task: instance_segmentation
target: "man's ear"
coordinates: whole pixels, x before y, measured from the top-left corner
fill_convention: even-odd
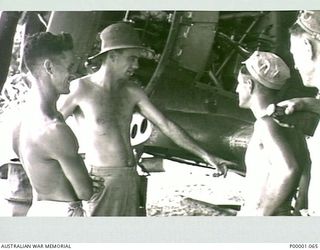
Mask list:
[[[52,61],[48,59],[45,59],[43,63],[44,68],[48,74],[52,74],[53,73],[52,68],[53,64],[52,66]]]
[[[254,89],[254,83],[252,79],[247,79],[246,81],[246,85],[248,89],[250,94],[252,94],[252,93]]]
[[[303,39],[304,52],[306,53],[307,58],[310,58],[308,59],[313,60],[315,56],[313,44],[311,42],[309,38],[305,37]]]

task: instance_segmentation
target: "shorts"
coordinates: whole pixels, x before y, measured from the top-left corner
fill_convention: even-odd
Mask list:
[[[92,198],[88,202],[88,210],[89,216],[138,216],[145,215],[145,204],[143,204],[143,191],[141,188],[141,178],[134,167],[99,167],[91,166],[91,174],[104,178],[104,189],[98,193],[94,194]]]
[[[71,202],[53,201],[44,200],[42,201],[33,201],[33,203],[27,214],[28,217],[82,217],[86,215],[85,211],[82,207],[82,202],[80,201]]]

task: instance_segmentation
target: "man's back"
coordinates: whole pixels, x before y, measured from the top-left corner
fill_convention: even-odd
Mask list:
[[[58,118],[51,119],[38,114],[34,116],[23,120],[20,129],[19,137],[15,139],[19,141],[17,142],[20,159],[26,170],[30,179],[32,185],[37,192],[36,197],[39,200],[68,201],[74,201],[79,199],[62,168],[59,161],[54,155],[59,151],[64,151],[68,150],[68,144],[72,144],[77,148],[77,142],[70,129],[64,122]],[[62,136],[65,139],[61,140]]]

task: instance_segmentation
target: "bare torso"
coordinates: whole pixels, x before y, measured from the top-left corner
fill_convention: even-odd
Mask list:
[[[246,190],[247,197],[246,198],[246,205],[254,210],[259,207],[260,202],[263,197],[261,197],[261,192],[267,183],[268,175],[278,175],[282,171],[279,167],[277,160],[276,153],[271,149],[265,148],[264,141],[262,133],[266,133],[266,126],[259,126],[266,121],[257,120],[259,121],[255,123],[254,131],[246,152],[245,160],[247,169],[247,182],[248,190]],[[297,161],[300,171],[309,168],[310,162],[309,154],[304,136],[296,130],[288,128],[282,128],[277,125],[275,125],[277,133],[282,141],[288,146],[290,154],[285,156],[293,158]],[[283,204],[290,204],[292,198],[296,191],[296,189],[294,189]],[[273,123],[275,121],[267,121]],[[277,197],[273,198],[277,200]]]
[[[77,106],[74,112],[75,117],[81,126],[83,134],[85,132],[85,140],[86,162],[91,165],[98,166],[103,166],[118,167],[131,166],[136,163],[130,143],[130,125],[134,109],[137,103],[137,99],[131,90],[137,87],[129,83],[113,88],[108,88],[95,84],[89,76],[79,79],[77,89]]]
[[[266,155],[263,150],[263,145],[257,132],[255,128],[249,143],[247,149],[245,157],[246,169],[246,180],[245,193],[244,191],[245,197],[245,206],[248,208],[256,209],[259,201],[261,191],[266,182],[269,164]]]
[[[245,161],[249,168],[252,169],[259,163],[261,165],[267,166],[275,162],[271,163],[269,155],[273,152],[269,152],[264,149],[263,137],[262,139],[260,134],[264,133],[264,128],[260,128],[262,127],[258,124],[264,121],[260,121],[255,123],[254,131],[250,140],[246,153]],[[299,164],[299,165],[303,166],[310,163],[309,153],[307,147],[306,141],[303,135],[294,129],[286,128],[280,128],[277,124],[278,128],[277,132],[282,135],[282,140],[286,140],[286,142],[290,147],[292,151],[290,152],[292,153],[291,157],[295,157]],[[261,157],[262,160],[256,161]],[[261,164],[263,160],[264,164]]]
[[[63,129],[70,130],[64,122],[64,121],[58,118],[50,119],[38,116],[33,113],[33,116],[23,121],[21,127],[18,147],[20,159],[30,179],[32,185],[36,193],[34,193],[36,199],[39,200],[66,201],[73,201],[78,200],[77,196],[73,188],[63,172],[58,161],[52,158],[47,149],[48,142],[53,144],[57,147],[64,147],[61,145],[52,138],[51,134],[58,126]]]

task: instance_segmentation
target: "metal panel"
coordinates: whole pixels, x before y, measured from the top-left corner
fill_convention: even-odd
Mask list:
[[[52,12],[48,26],[47,31],[57,34],[64,32],[70,33],[72,35],[74,42],[74,50],[77,61],[75,66],[81,68],[83,67],[83,63],[87,58],[94,41],[93,37],[97,37],[99,21],[101,17],[102,12],[78,12],[80,11],[74,12],[58,11],[56,12]]]
[[[204,69],[211,51],[215,35],[219,14],[218,12],[201,12],[184,12],[181,18],[181,22],[178,33],[172,56],[172,59],[178,63],[180,67],[196,72],[202,72]]]

